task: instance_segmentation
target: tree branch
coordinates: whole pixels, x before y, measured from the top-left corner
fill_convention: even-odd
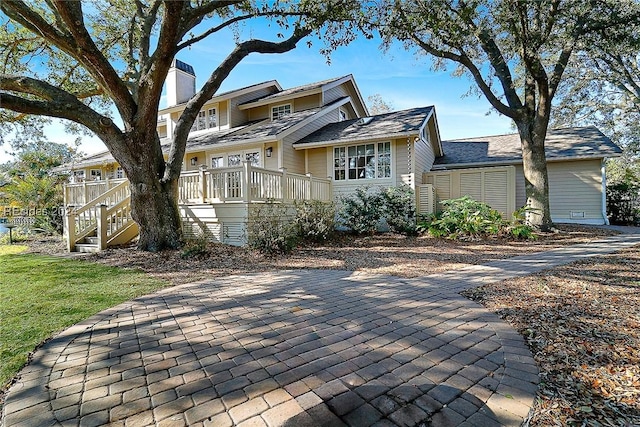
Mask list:
[[[85,26],[81,2],[77,0],[52,0],[65,23],[71,32],[78,46],[78,51],[69,54],[79,61],[104,89],[110,94],[124,121],[127,128],[131,126],[130,120],[136,111],[136,104],[127,87],[109,62],[95,44]]]
[[[213,72],[198,94],[188,102],[177,124],[173,137],[174,142],[171,146],[168,159],[168,166],[165,171],[164,180],[170,180],[179,176],[186,147],[185,144],[176,144],[175,141],[186,140],[191,127],[198,113],[206,101],[214,95],[224,80],[239,62],[251,53],[284,53],[294,49],[299,41],[310,34],[313,30],[296,28],[290,38],[281,42],[272,42],[260,40],[248,40],[238,45]]]
[[[120,137],[123,132],[115,125],[111,119],[96,112],[69,93],[46,82],[26,76],[14,76],[0,75],[0,90],[35,95],[42,100],[24,98],[5,92],[0,93],[2,107],[15,112],[67,119],[84,125],[102,138],[109,138]]]

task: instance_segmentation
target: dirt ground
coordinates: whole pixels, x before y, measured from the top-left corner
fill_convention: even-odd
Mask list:
[[[640,426],[640,246],[622,252],[589,259],[522,278],[512,279],[468,291],[464,294],[496,312],[524,336],[540,368],[542,381],[529,426]],[[556,233],[539,234],[537,240],[513,241],[496,239],[463,242],[423,237],[411,238],[390,234],[362,237],[343,235],[326,244],[302,246],[289,255],[267,257],[248,249],[210,243],[202,253],[188,254],[184,251],[168,251],[157,253],[143,253],[131,248],[111,249],[98,254],[79,256],[89,261],[125,268],[135,268],[176,284],[237,273],[256,272],[280,269],[304,269],[308,268],[356,270],[407,277],[416,277],[504,258],[585,242],[616,233],[600,228],[561,225]],[[31,251],[39,253],[62,253],[61,241],[42,240],[31,245]]]

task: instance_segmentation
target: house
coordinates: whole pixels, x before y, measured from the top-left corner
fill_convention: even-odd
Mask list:
[[[330,201],[363,185],[387,187],[407,184],[416,190],[419,212],[430,213],[438,208],[437,201],[466,194],[487,202],[508,215],[524,203],[524,182],[517,137],[513,135],[457,141],[441,141],[435,109],[431,106],[370,116],[352,74],[284,90],[275,79],[215,95],[202,108],[189,136],[179,184],[179,201],[185,235],[203,233],[212,240],[239,245],[246,243],[246,226],[250,206],[270,200],[285,203],[297,200],[316,199]],[[128,241],[136,236],[137,229],[128,212],[128,185],[121,169],[107,151],[83,159],[72,166],[70,183],[65,187],[65,203],[68,209],[66,232],[70,250],[96,250]],[[593,127],[551,132],[548,146],[555,220],[594,223],[605,223],[603,158],[620,155],[620,149]],[[159,112],[157,129],[166,150],[184,105],[195,93],[195,74],[192,67],[175,59],[166,83],[168,106]]]

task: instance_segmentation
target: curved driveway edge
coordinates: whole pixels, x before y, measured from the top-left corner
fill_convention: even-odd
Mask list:
[[[519,334],[492,313],[457,294],[463,289],[568,263],[582,257],[611,252],[640,243],[639,235],[626,235],[544,253],[524,256],[419,279],[406,279],[341,271],[311,270],[233,276],[175,287],[116,306],[64,331],[39,349],[8,393],[3,412],[4,426],[92,425],[295,426],[395,426],[480,426],[519,425],[527,418],[538,384],[537,366]]]

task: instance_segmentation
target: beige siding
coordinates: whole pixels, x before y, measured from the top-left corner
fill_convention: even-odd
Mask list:
[[[516,207],[519,208],[525,206],[527,201],[526,195],[524,175],[523,170],[523,166],[520,164],[515,166],[516,170]]]
[[[552,220],[556,222],[587,223],[598,224],[604,223],[602,212],[602,197],[601,164],[600,160],[589,160],[587,161],[559,162],[548,162],[548,168],[550,195],[550,205]],[[527,200],[526,195],[524,174],[522,165],[516,165],[516,207],[521,207],[525,205]]]
[[[266,169],[276,170],[279,168],[278,161],[279,156],[278,155],[278,149],[279,143],[271,143],[265,144],[264,165]],[[272,147],[272,157],[266,157],[266,150],[268,147]]]
[[[183,170],[189,171],[194,170],[198,170],[200,165],[205,165],[209,167],[208,158],[204,151],[196,152],[186,154],[184,163]],[[191,165],[191,159],[196,158],[196,165]]]
[[[248,121],[263,120],[269,118],[270,116],[269,112],[270,110],[268,106],[262,106],[258,107],[252,108],[248,111]]]
[[[435,185],[439,211],[442,207],[440,203],[444,200],[458,198],[466,195],[474,199],[488,204],[510,218],[516,208],[515,199],[515,168],[511,166],[504,167],[462,169],[447,171],[430,172],[423,174],[423,183]]]
[[[233,204],[180,205],[180,213],[182,218],[183,232],[186,238],[195,238],[204,237],[211,241],[229,244],[237,246],[241,246],[246,244],[246,226],[248,214],[248,208],[246,203],[236,203]]]
[[[245,123],[249,120],[249,115],[246,110],[240,110],[238,107],[240,104],[266,96],[273,93],[273,88],[265,88],[248,93],[234,98],[229,101],[230,104],[229,108],[231,109],[231,127],[239,126]]]
[[[321,94],[315,94],[309,95],[304,97],[293,99],[293,111],[300,111],[310,109],[317,108],[321,106]]]
[[[393,179],[376,179],[374,180],[363,180],[341,181],[333,181],[333,189],[334,195],[338,201],[341,196],[346,196],[354,194],[356,188],[364,186],[370,186],[371,189],[382,188],[386,188],[394,186]]]
[[[218,108],[218,121],[219,121],[218,125],[221,127],[229,125],[228,114],[228,101],[224,101],[219,103]]]
[[[305,173],[305,162],[304,151],[297,151],[293,149],[293,143],[303,138],[313,132],[330,123],[338,121],[338,110],[336,109],[318,118],[311,123],[296,131],[284,138],[283,143],[283,165],[289,172],[300,173]]]
[[[397,185],[399,185],[404,182],[404,176],[413,173],[411,166],[411,159],[410,152],[413,144],[409,145],[405,139],[400,139],[392,141],[392,158],[393,168],[392,173],[395,173],[395,181]]]
[[[316,177],[323,178],[328,177],[332,175],[331,171],[328,170],[328,166],[329,162],[327,161],[328,157],[332,155],[331,149],[326,148],[318,148],[307,150],[307,163],[308,167],[307,172],[311,174]]]
[[[343,85],[339,85],[339,86],[332,88],[328,90],[324,91],[324,105],[328,104],[336,100],[349,95],[348,91]]]
[[[432,146],[424,141],[420,140],[414,143],[415,168],[414,172],[416,173],[416,176],[421,176],[422,173],[430,171],[431,168],[435,159],[435,155]]]
[[[602,189],[601,166],[600,160],[593,160],[589,161],[559,162],[548,163],[550,205],[552,220],[557,222],[604,223],[602,212]]]

